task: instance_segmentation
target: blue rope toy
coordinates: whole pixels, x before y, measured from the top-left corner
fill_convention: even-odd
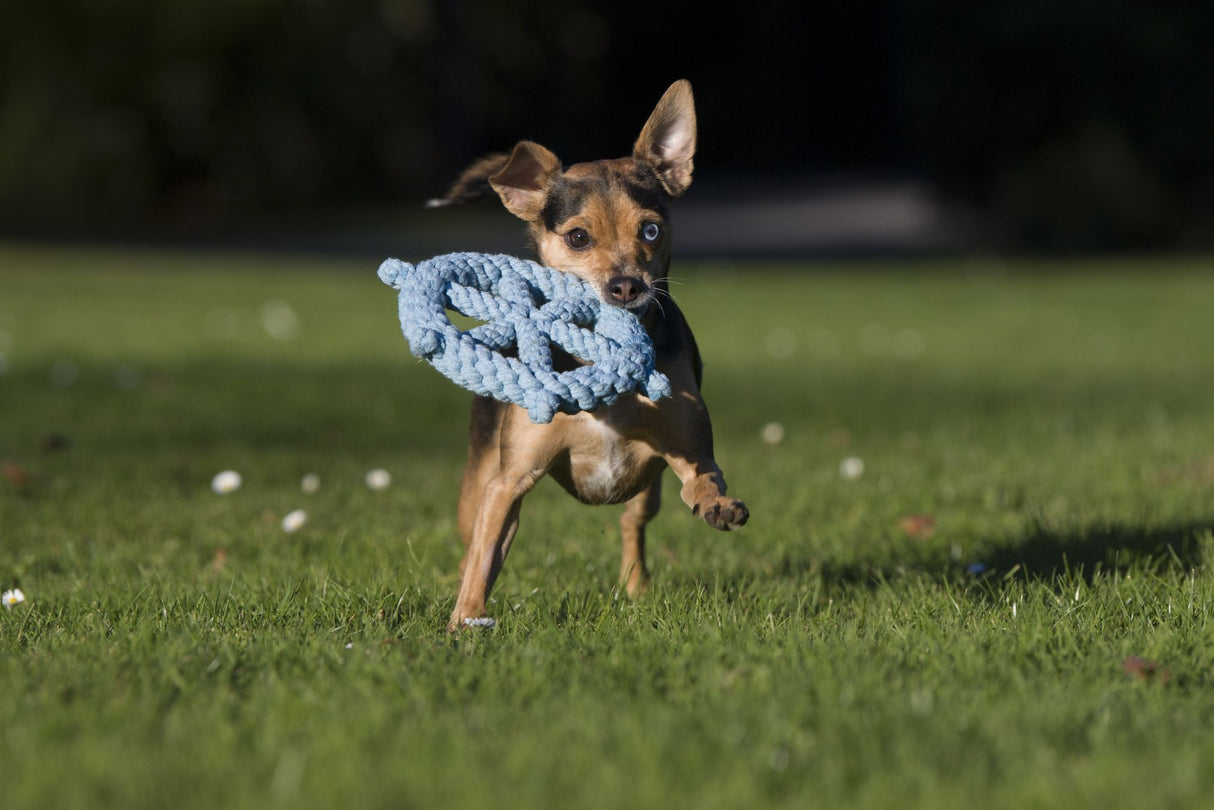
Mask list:
[[[451,253],[426,260],[415,266],[392,258],[384,261],[377,272],[381,280],[399,291],[399,318],[413,354],[425,360],[451,380],[477,394],[524,407],[534,423],[549,423],[558,411],[570,414],[612,404],[622,395],[636,391],[654,401],[671,395],[670,381],[655,369],[655,348],[635,315],[622,308],[602,304],[590,285],[572,275],[512,256],[477,253]],[[552,343],[587,364],[562,373],[553,370]],[[450,322],[448,309],[481,321],[480,325],[463,332]],[[517,358],[503,356],[502,349],[517,346]]]

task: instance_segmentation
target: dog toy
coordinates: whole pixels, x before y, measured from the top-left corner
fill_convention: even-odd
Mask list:
[[[655,369],[655,348],[635,315],[622,308],[602,304],[590,285],[575,276],[516,257],[478,253],[450,253],[414,265],[394,259],[384,260],[377,273],[383,282],[399,291],[399,319],[412,353],[430,363],[451,380],[477,394],[525,407],[533,423],[549,423],[557,412],[593,411],[635,390],[653,401],[671,395],[669,380]],[[587,364],[560,373],[553,369],[552,344]],[[450,322],[449,309],[483,322],[463,332]],[[517,357],[502,353],[514,346]]]

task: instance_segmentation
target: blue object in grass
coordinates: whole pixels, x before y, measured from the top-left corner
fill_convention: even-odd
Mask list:
[[[533,423],[549,423],[557,412],[572,414],[612,404],[622,395],[635,392],[655,401],[671,394],[669,379],[655,369],[655,347],[635,315],[626,309],[603,304],[590,285],[575,276],[526,260],[502,254],[450,253],[414,265],[394,259],[385,260],[377,271],[381,280],[399,291],[399,318],[413,354],[425,360],[450,379],[474,393],[525,407]],[[552,344],[586,364],[560,373],[553,369]],[[449,309],[483,323],[463,332],[450,322]],[[513,346],[518,356],[502,354]]]

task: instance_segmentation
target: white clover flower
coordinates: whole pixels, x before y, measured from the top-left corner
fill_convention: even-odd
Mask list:
[[[239,489],[242,484],[242,478],[240,474],[233,470],[225,470],[215,475],[211,484],[213,491],[219,494],[227,494]]]
[[[300,327],[300,319],[290,305],[280,300],[274,300],[265,303],[261,309],[261,323],[266,333],[277,340],[284,341],[292,340],[298,334]]]
[[[763,426],[760,435],[763,442],[770,445],[775,445],[781,443],[785,436],[785,428],[780,422],[770,422]]]
[[[282,525],[283,530],[289,533],[293,533],[302,527],[307,522],[307,515],[305,511],[301,510],[295,510],[289,513],[283,518]]]
[[[320,483],[320,479],[318,475],[310,473],[304,476],[301,481],[301,489],[303,493],[310,494],[315,492],[319,489]]]
[[[765,347],[769,355],[776,359],[784,359],[792,356],[797,348],[797,336],[793,331],[785,327],[777,327],[769,332],[765,340]]]
[[[863,475],[865,466],[863,460],[858,457],[853,456],[845,458],[841,463],[839,470],[840,476],[846,480],[857,480]]]
[[[17,588],[5,591],[0,596],[0,601],[6,609],[10,609],[15,605],[25,601],[25,596],[22,589]]]
[[[379,468],[368,471],[365,477],[365,482],[367,486],[373,490],[382,490],[388,487],[391,482],[391,474],[386,470]]]

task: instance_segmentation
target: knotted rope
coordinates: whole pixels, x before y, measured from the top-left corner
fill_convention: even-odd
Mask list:
[[[381,280],[399,291],[399,314],[402,330],[414,355],[424,359],[453,381],[475,393],[525,407],[533,423],[550,423],[556,412],[573,413],[612,404],[621,395],[636,391],[653,400],[671,395],[669,380],[655,369],[654,346],[635,315],[623,308],[602,304],[590,285],[570,274],[510,256],[475,253],[452,253],[428,259],[415,266],[392,258],[383,262],[378,271]],[[553,370],[552,344],[587,364],[562,373]],[[481,321],[480,325],[463,332],[450,322],[448,309]],[[514,345],[518,357],[503,356],[502,350]]]

